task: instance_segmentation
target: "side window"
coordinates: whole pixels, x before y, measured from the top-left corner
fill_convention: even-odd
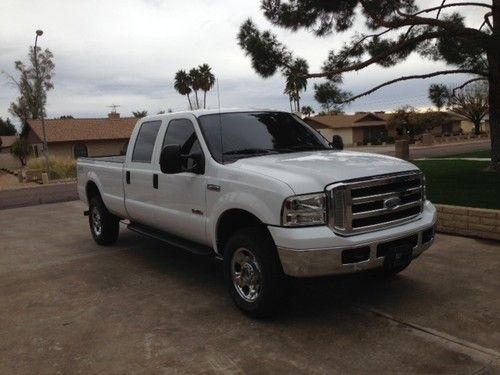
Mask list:
[[[142,123],[141,127],[138,133],[133,152],[132,157],[132,161],[135,162],[150,163],[151,161],[154,146],[159,129],[161,124],[160,120],[156,121],[151,121]]]
[[[190,120],[184,119],[179,119],[175,120],[172,120],[168,125],[164,140],[163,141],[162,148],[169,144],[179,144],[181,147],[181,153],[184,155],[188,155],[194,153],[201,153],[202,151],[192,123]],[[190,158],[183,167],[191,169],[193,162]]]

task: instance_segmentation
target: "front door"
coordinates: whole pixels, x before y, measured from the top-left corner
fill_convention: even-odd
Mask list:
[[[197,174],[190,172],[184,172],[177,174],[163,174],[160,170],[158,158],[154,165],[154,170],[158,177],[157,185],[154,190],[153,194],[155,202],[157,202],[156,213],[157,227],[173,235],[186,238],[202,244],[208,244],[205,228],[206,222],[206,178],[204,174]],[[187,155],[194,153],[204,153],[200,144],[200,137],[197,133],[193,122],[189,119],[180,117],[171,119],[167,125],[161,148],[169,144],[177,144],[181,146],[181,155]],[[183,168],[191,168],[193,161],[187,160]]]

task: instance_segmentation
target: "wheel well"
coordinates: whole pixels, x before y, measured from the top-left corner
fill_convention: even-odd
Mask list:
[[[254,215],[242,209],[232,209],[223,213],[219,218],[216,231],[216,240],[219,253],[222,255],[225,245],[233,233],[243,228],[250,227],[261,227],[268,231],[264,223]]]
[[[86,194],[88,202],[90,202],[91,198],[95,196],[100,196],[100,194],[99,190],[97,186],[94,181],[90,181],[87,183],[86,190]]]

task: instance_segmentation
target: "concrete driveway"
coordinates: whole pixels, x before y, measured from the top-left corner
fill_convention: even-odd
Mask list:
[[[216,260],[194,256],[141,237],[124,229],[116,246],[105,248],[97,246],[92,240],[79,202],[68,202],[0,211],[0,373],[173,373],[184,374],[215,373],[286,374],[353,373],[430,373],[473,374],[500,373],[500,243],[440,235],[434,247],[422,256],[407,270],[393,280],[383,281],[369,275],[296,281],[286,313],[272,321],[255,321],[244,316],[234,308],[223,283],[220,264]]]

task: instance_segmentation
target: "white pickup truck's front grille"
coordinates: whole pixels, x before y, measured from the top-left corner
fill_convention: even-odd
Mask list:
[[[405,173],[378,176],[368,179],[348,181],[331,185],[327,189],[330,199],[330,225],[336,232],[346,235],[357,234],[394,226],[415,218],[423,211],[424,189],[423,176],[421,172],[407,172]]]

